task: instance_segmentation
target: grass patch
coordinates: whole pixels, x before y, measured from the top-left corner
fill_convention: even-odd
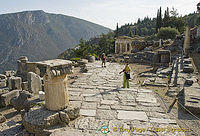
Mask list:
[[[81,60],[81,58],[73,58],[69,59],[72,61],[76,61],[76,62]]]
[[[158,94],[158,90],[156,89],[153,91]]]

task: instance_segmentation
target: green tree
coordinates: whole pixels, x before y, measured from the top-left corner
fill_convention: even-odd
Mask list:
[[[129,32],[128,36],[131,37],[133,37],[133,33],[131,27],[129,27]]]
[[[158,38],[163,39],[175,39],[176,35],[179,35],[180,34],[178,30],[176,28],[166,27],[161,27],[161,28],[158,33],[157,36]]]
[[[88,46],[86,45],[86,41],[82,38],[79,40],[79,44],[73,49],[74,53],[74,57],[76,57],[85,58],[88,54],[88,50],[87,52]]]
[[[158,31],[162,26],[162,11],[161,6],[157,13],[156,24],[156,30]]]
[[[172,9],[170,12],[173,17],[177,17],[178,15],[178,13],[177,8],[176,10],[173,6]]]
[[[169,13],[169,8],[167,6],[167,10],[165,12],[163,20],[163,27],[169,27],[170,16]]]

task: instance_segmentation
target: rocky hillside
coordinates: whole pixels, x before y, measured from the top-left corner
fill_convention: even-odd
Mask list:
[[[93,37],[102,33],[107,33],[110,29],[104,27],[84,20],[69,16],[62,15],[58,14],[50,14],[40,10],[38,11],[28,11],[16,13],[6,14],[0,15],[0,72],[2,72],[6,69],[7,70],[16,68],[16,60],[21,56],[27,56],[30,61],[36,61],[54,58],[60,53],[67,49],[72,47],[77,44],[80,38],[88,40],[89,38]]]

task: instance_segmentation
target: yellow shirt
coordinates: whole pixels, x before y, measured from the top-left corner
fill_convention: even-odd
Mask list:
[[[130,67],[127,65],[126,64],[124,71],[128,73],[130,72]]]

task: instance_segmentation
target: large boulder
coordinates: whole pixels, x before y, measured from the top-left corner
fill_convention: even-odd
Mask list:
[[[19,94],[20,90],[14,90],[12,91],[11,91],[7,93],[1,95],[1,103],[3,106],[7,106],[10,105],[10,102],[12,98],[19,96]]]
[[[29,72],[27,75],[28,84],[28,88],[29,92],[36,94],[40,93],[38,92],[42,90],[42,81],[39,75],[36,74],[32,72]]]

